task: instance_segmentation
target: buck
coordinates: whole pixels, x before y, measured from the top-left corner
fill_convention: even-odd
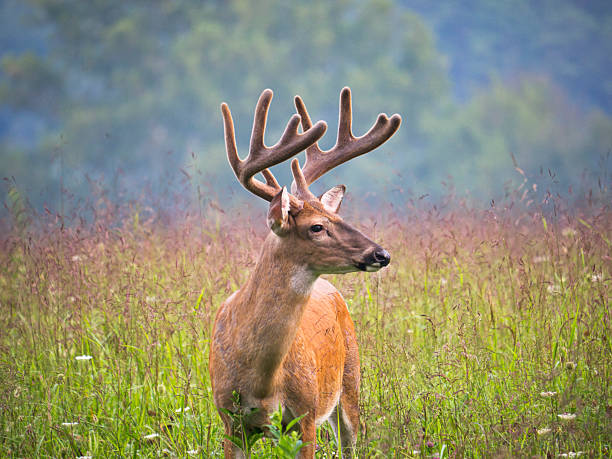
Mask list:
[[[374,125],[364,136],[357,138],[352,135],[351,93],[348,87],[341,91],[338,135],[336,145],[328,151],[321,151],[317,143],[326,131],[326,122],[320,121],[313,125],[301,97],[295,96],[297,113],[292,116],[277,144],[271,147],[264,145],[264,132],[272,90],[263,91],[256,106],[248,157],[242,161],[238,156],[233,122],[228,104],[221,104],[228,160],[238,180],[247,190],[269,202],[268,225],[271,231],[265,240],[256,266],[244,286],[230,296],[219,308],[213,328],[209,365],[214,401],[224,424],[226,436],[246,435],[266,431],[270,414],[282,406],[284,424],[302,415],[298,428],[305,445],[299,453],[302,458],[314,458],[317,425],[329,421],[345,453],[352,455],[359,427],[359,403],[360,369],[358,346],[353,323],[341,294],[329,282],[318,277],[323,274],[363,271],[375,272],[390,262],[389,253],[339,217],[338,212],[345,190],[344,185],[335,186],[317,198],[308,188],[313,182],[332,168],[378,147],[396,132],[401,122],[400,116],[380,114]],[[268,168],[287,160],[306,149],[306,160],[302,169],[295,157],[291,163],[293,181],[290,192],[279,184]],[[224,442],[225,457],[243,457],[242,451],[227,438]],[[237,426],[237,413],[246,414]],[[253,177],[261,172],[266,183]],[[303,133],[297,132],[301,122]]]

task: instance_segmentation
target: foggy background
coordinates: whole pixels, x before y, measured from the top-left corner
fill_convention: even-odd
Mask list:
[[[401,114],[403,122],[399,132],[379,150],[343,165],[312,188],[318,194],[324,185],[347,183],[350,194],[366,194],[365,199],[400,201],[425,195],[432,200],[453,192],[484,205],[517,188],[567,194],[579,189],[608,188],[612,127],[612,4],[607,0],[469,0],[436,3],[428,0],[244,1],[5,0],[0,2],[0,171],[2,200],[8,208],[20,199],[39,210],[46,206],[52,213],[100,194],[111,200],[160,199],[182,190],[199,202],[213,201],[222,206],[241,199],[256,200],[239,187],[226,160],[219,103],[227,101],[233,114],[242,158],[247,154],[254,107],[263,88],[274,89],[266,137],[267,145],[275,143],[293,111],[293,95],[302,95],[314,121],[324,119],[329,128],[321,143],[327,149],[335,142],[339,92],[344,85],[353,89],[354,135],[363,135],[381,112]],[[279,181],[291,183],[288,164],[273,169]]]

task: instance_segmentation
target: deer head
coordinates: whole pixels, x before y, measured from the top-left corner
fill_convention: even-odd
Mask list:
[[[344,273],[354,271],[375,271],[387,265],[391,259],[389,253],[350,225],[342,220],[338,213],[345,190],[345,185],[335,186],[317,198],[308,188],[314,181],[331,169],[351,159],[373,150],[390,138],[400,126],[401,118],[397,113],[390,118],[381,113],[371,129],[361,137],[354,137],[351,130],[352,117],[350,89],[346,87],[341,91],[338,135],[336,145],[328,151],[322,151],[317,143],[327,129],[326,122],[320,121],[313,125],[301,97],[296,96],[295,103],[298,114],[293,115],[277,144],[271,147],[264,146],[264,136],[267,114],[273,93],[268,89],[263,91],[256,106],[249,155],[243,161],[238,157],[233,122],[228,105],[222,103],[226,146],[229,161],[240,183],[248,190],[269,202],[268,225],[277,238],[281,253],[293,263],[305,267],[315,275],[327,273]],[[303,169],[295,157],[290,164],[294,178],[290,192],[279,185],[269,168],[294,156],[306,149],[306,160]],[[265,184],[253,176],[261,172],[265,179]],[[303,133],[298,133],[298,126],[301,122]]]

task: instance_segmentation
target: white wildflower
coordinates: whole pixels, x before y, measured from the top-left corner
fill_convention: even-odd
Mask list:
[[[557,395],[557,392],[551,391],[543,391],[545,392],[541,392],[540,395],[545,398],[548,398],[553,397]]]
[[[594,282],[600,282],[603,280],[603,276],[602,273],[596,273],[592,275],[591,276],[591,281]]]
[[[160,435],[157,433],[152,433],[147,435],[146,435],[142,437],[143,439],[148,441],[153,440],[159,437]]]
[[[93,459],[93,456],[88,455],[86,456],[78,456],[77,459]]]
[[[75,359],[78,361],[82,361],[91,360],[93,357],[90,355],[80,355],[75,357]]]
[[[71,260],[74,262],[77,262],[82,261],[85,257],[82,255],[77,255],[79,254],[71,256]]]
[[[576,418],[576,414],[570,413],[561,413],[563,414],[558,414],[558,416],[561,420],[566,421],[570,421],[575,419]]]
[[[440,284],[442,285],[446,285],[448,282],[446,278],[442,277],[441,279],[440,277]]]
[[[78,422],[62,422],[61,425],[66,427],[70,427],[78,425]]]
[[[146,302],[149,303],[155,303],[157,300],[156,296],[147,296],[145,299]]]
[[[545,428],[537,429],[537,435],[540,436],[545,436],[549,435],[552,431],[552,429],[548,427],[543,427]]]
[[[187,450],[187,454],[192,455],[197,455],[199,453],[199,449],[195,449],[193,450]]]
[[[190,408],[191,407],[187,406],[183,408],[179,408],[175,410],[175,414],[176,413],[186,412],[190,410]]]
[[[533,263],[543,263],[549,261],[549,257],[544,255],[539,255],[541,256],[536,256],[532,258]]]
[[[567,457],[569,458],[583,456],[581,455],[586,454],[584,451],[572,452],[571,451],[567,453],[563,453],[559,454],[559,457]]]
[[[547,290],[549,293],[556,294],[560,294],[561,292],[561,288],[559,285],[555,284],[550,284],[547,286]]]

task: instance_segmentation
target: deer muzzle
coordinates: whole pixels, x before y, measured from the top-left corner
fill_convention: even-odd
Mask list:
[[[367,254],[363,262],[357,264],[358,268],[363,271],[373,272],[377,271],[383,267],[387,266],[390,262],[390,254],[383,248],[377,245],[371,252]]]

